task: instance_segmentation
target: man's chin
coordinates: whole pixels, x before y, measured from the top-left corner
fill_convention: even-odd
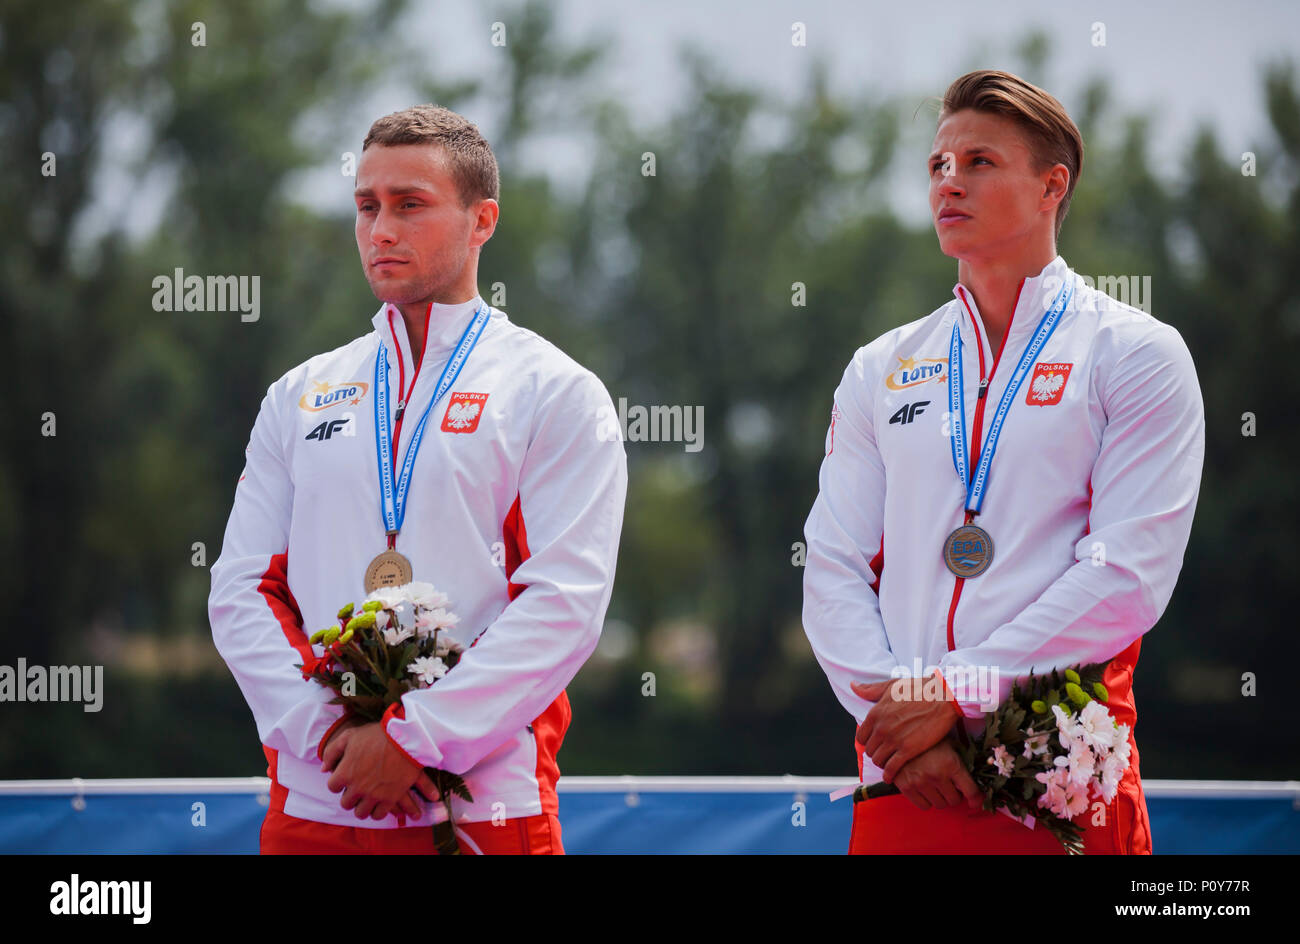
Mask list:
[[[390,280],[368,280],[372,293],[378,300],[387,304],[398,305],[408,304],[419,301],[427,295],[404,284],[396,284]]]

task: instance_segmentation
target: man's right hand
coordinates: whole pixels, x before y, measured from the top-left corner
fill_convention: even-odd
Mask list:
[[[391,812],[398,817],[399,826],[405,826],[406,818],[418,819],[422,811],[415,795],[416,789],[432,802],[440,797],[427,774],[421,773],[416,786],[398,800]],[[370,723],[358,716],[352,716],[337,726],[321,746],[322,754],[326,753],[329,744],[345,731]],[[343,755],[341,754],[331,763],[327,762],[322,765],[322,772],[332,772]],[[377,808],[371,818],[378,820],[383,818],[387,813]]]
[[[950,740],[944,739],[915,757],[900,769],[894,780],[894,784],[906,798],[922,810],[933,808],[937,809],[960,805],[964,798],[971,810],[980,809],[984,798]]]
[[[329,736],[320,747],[322,757],[326,747],[340,733],[350,728],[366,723],[364,719],[359,716],[353,715],[348,717],[340,723],[330,732]]]

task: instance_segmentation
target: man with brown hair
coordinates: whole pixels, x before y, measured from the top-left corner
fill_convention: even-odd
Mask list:
[[[376,120],[365,140],[356,178],[356,239],[364,274],[381,305],[369,333],[333,351],[311,358],[270,385],[255,424],[219,559],[213,568],[209,610],[214,639],[251,707],[269,764],[271,802],[261,833],[262,852],[433,852],[432,825],[443,813],[425,767],[461,774],[474,800],[453,800],[455,834],[463,852],[561,853],[556,758],[571,716],[564,689],[596,646],[612,588],[626,489],[626,464],[621,439],[597,431],[614,406],[599,380],[552,345],[483,302],[476,289],[479,254],[499,219],[498,167],[490,148],[470,122],[446,109],[425,104]],[[296,668],[316,656],[307,634],[332,623],[341,604],[364,598],[384,570],[446,592],[459,620],[454,636],[468,648],[454,668],[430,687],[408,692],[377,724],[350,718]]]
[[[850,852],[1062,852],[1050,833],[980,809],[979,792],[949,739],[957,723],[977,734],[983,714],[1007,698],[1014,680],[1033,672],[1110,660],[1104,677],[1112,716],[1129,727],[1130,765],[1110,803],[1095,802],[1077,816],[1087,852],[1150,853],[1151,839],[1132,731],[1136,721],[1132,679],[1143,634],[1156,623],[1171,597],[1191,528],[1204,453],[1204,413],[1192,358],[1176,329],[1085,285],[1056,252],[1056,241],[1081,169],[1083,146],[1078,130],[1056,98],[1009,73],[983,69],[955,80],[944,97],[929,165],[931,210],[942,253],[959,260],[954,299],[923,318],[893,329],[857,351],[835,393],[817,499],[806,524],[804,628],[836,695],[858,724],[856,745],[863,782],[889,781],[902,792],[856,805]]]

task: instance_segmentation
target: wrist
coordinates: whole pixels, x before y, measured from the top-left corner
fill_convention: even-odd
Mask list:
[[[349,710],[345,709],[342,715],[331,724],[322,737],[318,745],[318,759],[323,760],[323,752],[329,741],[336,732],[343,726],[355,720],[355,717]]]
[[[381,729],[389,743],[398,750],[405,759],[416,768],[422,771],[427,766],[408,752],[393,736],[389,729],[390,722],[394,720],[405,720],[404,707],[400,701],[389,705],[380,722]]]
[[[961,704],[956,697],[941,670],[937,668],[933,671],[940,681],[943,689],[945,700],[954,713],[956,719],[965,719],[965,714]]]

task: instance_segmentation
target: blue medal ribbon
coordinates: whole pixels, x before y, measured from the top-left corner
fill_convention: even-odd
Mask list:
[[[966,511],[977,515],[981,507],[989,470],[1005,418],[1022,382],[1056,327],[1073,294],[1073,283],[1067,279],[1067,283],[1059,292],[1040,321],[1032,340],[1024,352],[1000,402],[990,427],[978,467],[973,478],[968,475],[969,456],[965,433],[964,386],[962,382],[962,345],[959,320],[954,322],[949,355],[949,409],[952,420],[950,441],[954,466],[959,478],[967,490]]]
[[[428,418],[437,404],[455,382],[469,355],[477,343],[490,317],[490,309],[482,304],[468,324],[451,356],[442,369],[434,395],[421,417],[406,451],[399,477],[394,490],[392,451],[388,409],[389,392],[386,347],[381,338],[375,365],[375,418],[377,459],[379,471],[382,511],[386,532],[391,535],[398,533],[404,521],[407,493],[412,472]]]

